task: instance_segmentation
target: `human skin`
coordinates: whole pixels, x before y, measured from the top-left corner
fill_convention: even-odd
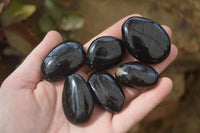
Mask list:
[[[140,121],[153,109],[169,94],[172,89],[173,85],[172,81],[169,78],[165,77],[160,78],[156,86],[146,91],[142,91],[127,87],[122,85],[126,98],[124,109],[119,113],[114,114],[105,110],[96,104],[91,118],[88,123],[81,125],[73,125],[67,120],[63,112],[62,105],[62,93],[64,80],[57,82],[50,82],[43,80],[40,74],[40,67],[43,60],[48,53],[52,49],[57,45],[62,42],[62,37],[57,31],[50,31],[36,48],[31,52],[20,66],[12,73],[8,76],[2,84],[0,90],[0,132],[3,133],[81,133],[122,133],[126,132]],[[103,36],[113,36],[120,39],[122,38],[121,31],[121,27],[123,23],[127,18],[141,15],[133,14],[122,19],[92,39],[84,45],[84,49],[87,50],[91,42],[96,38]],[[162,62],[160,64],[152,65],[157,72],[160,73],[174,60],[177,55],[177,49],[172,43],[171,47],[171,51],[168,57]],[[88,73],[91,71],[85,64],[81,69],[76,72],[82,76],[86,81],[88,78]],[[127,53],[122,63],[130,61],[134,61],[137,60]],[[169,27],[162,25],[162,26],[171,38],[172,33]],[[110,73],[114,75],[116,67],[106,70]]]

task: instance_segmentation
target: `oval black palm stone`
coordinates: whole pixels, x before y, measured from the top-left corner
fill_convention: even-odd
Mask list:
[[[63,42],[57,46],[52,50],[49,53],[45,58],[42,63],[41,68],[41,75],[45,80],[50,81],[58,81],[75,72],[84,64],[86,55],[81,45],[77,42],[71,41],[66,41],[68,42]]]
[[[170,39],[164,29],[157,23],[151,20],[145,18],[139,17],[132,17],[125,21],[125,22],[122,27],[122,32],[123,40],[126,44],[126,46],[130,54],[131,54],[137,59],[146,63],[154,64],[162,62],[164,59],[168,57],[171,47]]]
[[[66,116],[69,121],[74,124],[83,124],[87,122],[90,118],[92,114],[94,106],[93,98],[91,92],[91,91],[88,85],[85,81],[80,75],[76,74],[71,74],[73,75],[68,76],[66,80],[65,79],[64,87],[63,91],[62,98],[63,109]]]
[[[103,106],[106,110],[113,112],[118,112],[122,109],[124,104],[125,98],[124,94],[120,86],[116,81],[113,76],[106,72],[95,72],[89,77],[88,82],[89,84],[92,89],[96,102]]]
[[[109,36],[106,36],[98,38],[92,42],[87,52],[86,59],[86,61],[88,65],[90,68],[99,70],[106,69],[113,66],[117,65],[122,59],[124,55],[125,51],[125,46],[124,46],[122,41],[114,37]]]
[[[116,71],[115,76],[118,82],[119,81],[121,83],[126,85],[127,86],[132,87],[138,89],[146,89],[150,88],[156,84],[158,80],[159,74],[150,66],[144,63],[140,62],[127,62],[129,63],[125,63],[119,66]]]

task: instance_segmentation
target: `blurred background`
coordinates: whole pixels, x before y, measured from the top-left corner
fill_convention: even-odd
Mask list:
[[[62,35],[64,39],[77,40],[83,44],[96,35],[120,19],[132,13],[139,13],[145,17],[150,18],[162,24],[170,26],[173,32],[173,37],[170,41],[177,46],[179,50],[179,54],[177,58],[162,74],[162,76],[169,76],[174,82],[174,88],[170,95],[156,108],[142,121],[132,128],[128,133],[200,133],[200,127],[200,52],[200,0],[144,0],[63,0],[11,0],[1,0],[0,3],[0,83],[19,65],[28,54],[40,41],[49,30],[54,29],[59,31]]]

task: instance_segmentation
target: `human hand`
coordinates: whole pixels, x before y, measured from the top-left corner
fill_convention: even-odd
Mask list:
[[[55,31],[50,31],[43,40],[30,54],[24,61],[2,84],[0,90],[0,132],[3,133],[42,133],[46,132],[51,133],[79,132],[94,133],[100,132],[107,133],[118,133],[127,132],[129,129],[140,121],[156,106],[169,94],[172,88],[172,81],[166,77],[160,78],[156,86],[144,92],[131,88],[122,85],[126,98],[124,109],[119,113],[114,114],[105,110],[98,105],[95,106],[92,116],[88,123],[81,125],[74,125],[67,121],[62,108],[62,93],[64,80],[57,82],[49,82],[42,79],[40,75],[40,69],[42,61],[49,52],[53,48],[62,41],[60,34]],[[121,27],[124,21],[133,16],[139,16],[137,15],[131,15],[122,19],[95,37],[83,46],[86,51],[93,39],[102,36],[113,36],[117,38],[122,38],[121,31]],[[160,73],[174,60],[177,54],[177,48],[172,44],[170,55],[162,62],[160,64],[152,65],[157,72]],[[86,81],[88,78],[89,69],[85,64],[77,73],[81,75]],[[122,63],[137,60],[127,53]],[[172,36],[171,30],[166,26],[162,25],[170,37]],[[116,68],[115,66],[114,68],[106,70],[110,73],[114,75]]]

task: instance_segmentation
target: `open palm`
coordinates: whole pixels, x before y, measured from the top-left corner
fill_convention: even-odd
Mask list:
[[[49,51],[62,41],[62,39],[59,33],[55,31],[50,31],[43,40],[31,53],[24,61],[3,83],[0,89],[0,132],[3,133],[11,132],[20,133],[45,133],[43,132],[54,133],[78,132],[95,133],[101,132],[106,133],[116,132],[115,133],[127,132],[128,130],[142,119],[157,105],[168,95],[172,88],[172,81],[168,78],[160,78],[158,84],[153,88],[143,92],[128,87],[122,86],[126,97],[125,106],[123,110],[119,113],[115,114],[106,111],[98,105],[95,105],[94,111],[89,122],[80,126],[74,125],[67,121],[62,109],[62,93],[64,81],[54,82],[43,81],[40,75],[40,67],[42,61]],[[86,51],[89,46],[91,41],[100,36],[113,36],[121,39],[121,26],[126,19],[133,16],[139,16],[137,15],[130,15],[119,21],[92,39],[87,44],[83,45]],[[169,57],[161,63],[153,66],[159,73],[163,71],[175,58],[177,54],[176,46],[172,45]],[[83,76],[83,77],[87,81],[90,70],[85,64],[77,73]],[[123,62],[134,61],[135,59],[127,53]],[[171,30],[166,26],[163,27],[171,38]],[[114,75],[116,69],[113,68],[106,71]]]

